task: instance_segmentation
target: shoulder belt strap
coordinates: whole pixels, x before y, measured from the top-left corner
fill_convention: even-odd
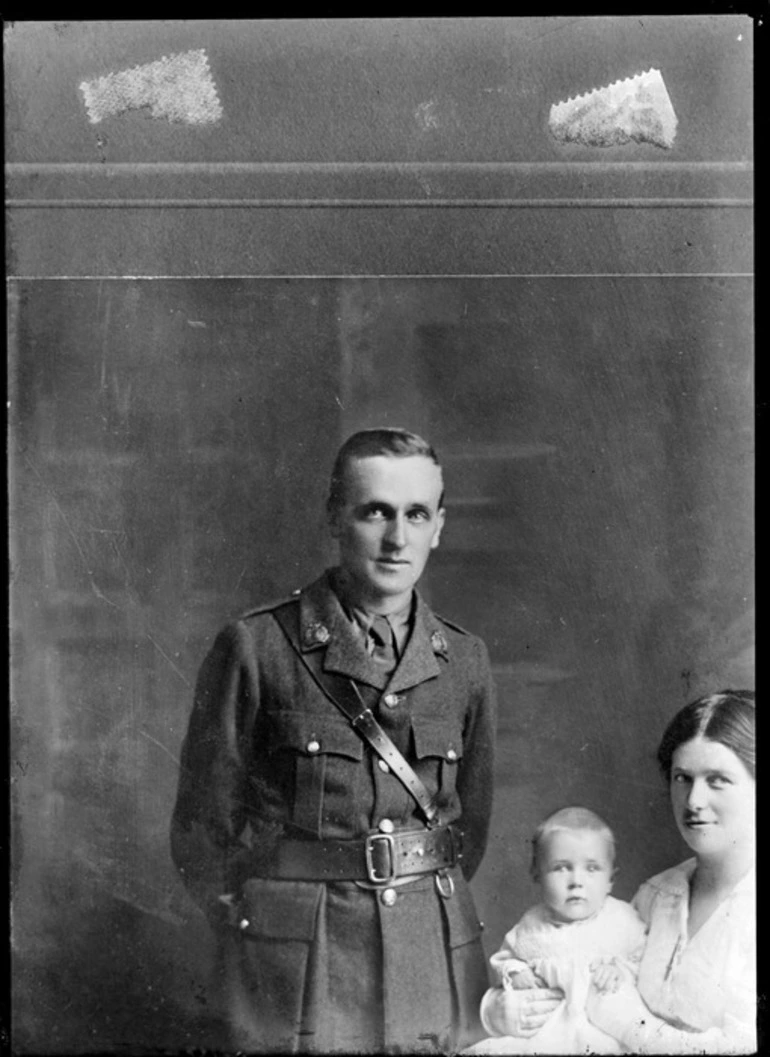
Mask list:
[[[292,630],[290,613],[287,607],[273,611],[273,615],[300,660],[316,684],[335,707],[344,714],[355,730],[388,765],[417,803],[430,826],[439,824],[438,809],[435,799],[395,745],[377,722],[370,708],[366,706],[354,681],[350,679],[347,684],[335,677],[333,693],[331,677],[322,668],[322,651],[314,651],[306,655],[301,652]]]

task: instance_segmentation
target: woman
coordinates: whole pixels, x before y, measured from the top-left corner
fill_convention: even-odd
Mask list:
[[[669,786],[676,825],[695,856],[644,883],[633,901],[649,932],[636,983],[627,977],[614,992],[591,989],[586,1010],[589,1019],[629,1052],[656,1054],[738,1054],[756,1052],[756,949],[754,873],[755,851],[755,723],[754,692],[726,691],[699,699],[682,709],[668,725],[658,751],[658,761]],[[493,991],[486,995],[481,1009],[485,1027],[493,1033],[532,1037],[549,1016],[550,993],[523,991],[500,994]]]

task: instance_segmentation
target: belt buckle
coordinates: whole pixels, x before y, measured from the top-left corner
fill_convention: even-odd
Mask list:
[[[367,836],[365,844],[365,856],[368,880],[375,884],[388,884],[396,879],[396,857],[394,853],[394,842],[393,835],[377,833]],[[373,847],[376,842],[383,842],[387,845],[390,869],[387,874],[379,875],[373,859]]]

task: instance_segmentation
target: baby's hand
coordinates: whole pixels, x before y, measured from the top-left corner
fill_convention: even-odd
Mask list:
[[[624,975],[619,967],[614,960],[605,960],[592,963],[591,967],[592,979],[594,985],[597,991],[601,993],[615,993],[619,988],[623,981]]]
[[[542,988],[546,986],[543,980],[530,968],[527,967],[521,970],[513,972],[509,971],[506,975],[505,980],[509,987],[515,990],[529,990],[537,988]]]

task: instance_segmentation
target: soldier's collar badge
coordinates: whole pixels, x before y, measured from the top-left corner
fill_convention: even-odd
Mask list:
[[[313,622],[305,627],[304,632],[304,641],[306,646],[323,645],[327,644],[330,638],[330,631],[323,623]]]
[[[442,632],[438,631],[434,631],[431,636],[431,646],[435,654],[440,654],[446,657],[448,653],[448,644],[446,639]]]

